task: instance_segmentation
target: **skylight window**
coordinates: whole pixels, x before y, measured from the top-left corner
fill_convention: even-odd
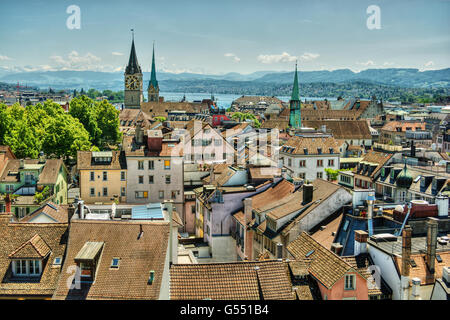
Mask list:
[[[314,250],[312,250],[308,252],[305,256],[305,257],[309,257],[310,255],[314,253]]]
[[[119,266],[120,258],[113,258],[111,264],[112,265],[109,267],[114,268],[116,269],[120,267]]]
[[[442,263],[443,261],[440,255],[438,253],[436,256],[436,261],[437,259],[438,263]]]
[[[60,257],[55,257],[54,262],[53,260],[53,265],[56,266],[61,266],[62,262],[62,258]]]

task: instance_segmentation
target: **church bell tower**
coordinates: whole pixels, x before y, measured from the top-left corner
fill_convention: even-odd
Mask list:
[[[134,109],[139,109],[143,100],[143,74],[140,66],[138,62],[136,53],[135,49],[134,38],[134,31],[132,28],[132,43],[130,55],[128,64],[125,70],[124,77],[124,84],[125,88],[124,93],[124,100],[125,108]]]

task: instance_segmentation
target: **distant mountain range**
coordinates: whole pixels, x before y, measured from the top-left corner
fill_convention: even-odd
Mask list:
[[[438,70],[421,71],[410,68],[390,68],[388,69],[369,69],[359,72],[354,72],[348,69],[343,69],[331,71],[305,71],[299,72],[299,83],[352,83],[361,81],[405,88],[450,88],[450,68]],[[116,90],[123,90],[123,72],[69,71],[48,71],[46,72],[30,72],[12,73],[0,75],[0,82],[13,83],[20,82],[21,85],[37,86],[43,88],[64,89],[68,88],[85,89],[93,88],[101,90],[107,89]],[[170,91],[177,87],[177,82],[183,85],[185,92],[195,92],[189,89],[189,81],[192,85],[192,90],[200,84],[204,87],[209,85],[211,91],[216,92],[221,91],[221,87],[225,83],[229,86],[232,81],[234,86],[239,86],[239,82],[246,82],[247,87],[250,81],[254,87],[265,87],[270,84],[278,85],[291,84],[293,80],[294,72],[259,71],[249,74],[242,74],[233,72],[221,75],[215,75],[188,73],[177,73],[158,72],[157,77],[160,83],[161,91]],[[144,73],[144,81],[147,82],[150,77],[150,73]]]

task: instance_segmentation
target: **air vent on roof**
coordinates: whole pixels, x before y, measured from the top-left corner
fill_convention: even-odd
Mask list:
[[[150,285],[152,284],[154,280],[155,272],[156,271],[152,270],[151,269],[148,281],[149,286]]]

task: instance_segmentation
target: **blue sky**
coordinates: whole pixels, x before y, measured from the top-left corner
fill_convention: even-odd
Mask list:
[[[297,58],[300,70],[329,70],[347,68],[357,71],[369,68],[410,67],[424,70],[450,67],[450,0],[409,1],[395,0],[344,0],[340,1],[264,0],[208,0],[123,1],[119,0],[102,1],[67,0],[25,1],[0,1],[0,70],[6,71],[37,70],[76,70],[123,71],[128,59],[131,39],[130,29],[134,28],[138,59],[145,72],[150,70],[151,62],[151,47],[156,41],[157,71],[208,73],[217,74],[231,72],[247,73],[266,70],[292,70]],[[369,16],[365,11],[370,4],[379,6],[381,14],[381,29],[368,30],[366,23]],[[71,15],[65,12],[69,5],[78,5],[81,11],[81,30],[66,28],[66,20]]]

